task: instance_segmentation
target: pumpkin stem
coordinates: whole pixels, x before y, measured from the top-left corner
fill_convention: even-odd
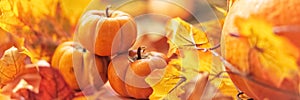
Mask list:
[[[111,7],[111,5],[108,5],[106,8],[106,16],[109,17],[110,17],[109,10]]]
[[[142,59],[142,54],[141,54],[143,50],[144,52],[145,48],[146,47],[138,47],[137,52],[137,60]]]

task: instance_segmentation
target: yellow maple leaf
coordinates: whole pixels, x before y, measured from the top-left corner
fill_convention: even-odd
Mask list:
[[[178,99],[178,95],[179,95],[184,91],[180,89],[176,89],[175,91],[171,91],[181,79],[180,76],[180,70],[181,61],[177,59],[174,59],[169,62],[169,64],[163,69],[158,69],[151,73],[145,80],[153,89],[153,91],[152,95],[150,95],[149,99],[154,100],[162,99],[166,98],[174,100]],[[169,94],[170,92],[177,95],[171,95]],[[158,75],[159,74],[161,75]]]
[[[231,96],[229,97],[235,98],[238,93],[238,91],[233,83],[229,77],[229,76],[227,73],[221,72],[224,71],[221,62],[218,57],[213,57],[212,59],[213,61],[213,65],[207,64],[207,66],[212,66],[212,68],[210,69],[207,68],[210,68],[211,67],[200,67],[203,68],[202,71],[209,71],[211,75],[210,74],[209,80],[210,78],[210,83],[214,85],[222,95],[227,96]],[[224,23],[220,23],[220,19],[218,20],[213,20],[205,22],[202,22],[200,25],[203,27],[205,27],[206,33],[210,39],[211,38],[215,41],[211,41],[217,43],[221,42],[219,41],[221,34],[220,36],[222,29],[222,24]],[[201,59],[200,62],[208,62],[204,59]],[[205,57],[207,61],[208,59],[208,61],[212,58],[207,57]],[[205,55],[205,53],[202,53],[203,55],[200,54],[200,57]],[[218,75],[218,74],[221,76],[216,77],[216,79],[214,75]],[[207,52],[206,55],[208,55]],[[201,47],[204,48],[206,47]],[[218,51],[217,49],[216,52]],[[222,18],[221,20],[223,20]],[[214,95],[213,93],[212,95]]]
[[[182,59],[185,64],[182,65],[186,66],[191,68],[187,68],[185,69],[200,71],[208,71],[208,73],[211,69],[212,58],[212,54],[210,52],[206,52],[202,50],[197,50],[200,48],[208,48],[212,47],[212,43],[210,43],[205,32],[202,31],[190,24],[179,18],[175,18],[170,20],[166,28],[167,28],[168,32],[167,34],[168,40],[169,38],[168,43],[170,44],[170,48],[168,54],[169,55],[180,52],[181,53],[177,55],[179,55],[185,59]],[[189,62],[193,61],[197,64],[195,65],[190,65],[191,63]]]
[[[213,56],[211,52],[205,51],[205,47],[207,49],[212,47],[212,43],[208,39],[206,34],[202,31],[190,24],[186,22],[179,18],[175,18],[170,20],[166,27],[168,31],[167,32],[168,41],[170,48],[168,54],[169,57],[175,54],[179,56],[179,58],[173,59],[169,64],[164,71],[160,71],[160,74],[154,73],[157,75],[150,76],[146,79],[147,83],[151,85],[153,89],[153,93],[151,94],[150,99],[168,99],[173,100],[185,98],[179,96],[186,92],[186,88],[191,88],[184,86],[187,84],[198,75],[202,71],[207,72],[213,75],[217,74],[222,70],[217,67],[213,67]],[[227,77],[228,78],[213,79],[215,80],[209,81],[222,92],[220,93],[234,97],[237,93],[237,91],[231,80]],[[217,65],[221,67],[221,64]],[[208,78],[213,78],[212,76]]]
[[[166,27],[167,32],[167,36],[171,42],[178,46],[190,45],[203,44],[208,43],[208,40],[205,33],[204,32],[200,30],[195,27],[194,27],[190,24],[181,19],[182,18],[177,17],[170,20],[169,21]]]
[[[208,52],[203,52],[195,48],[200,47],[211,47],[205,33],[188,23],[179,18],[174,18],[169,21],[166,28],[168,31],[167,35],[168,39],[168,43],[170,44],[170,48],[168,54],[168,56],[175,54],[179,55],[180,57],[172,60],[166,68],[164,73],[162,77],[158,77],[158,79],[153,79],[159,82],[152,82],[150,77],[146,79],[148,84],[152,85],[153,91],[149,99],[172,99],[172,100],[176,99],[180,99],[180,95],[184,92],[183,86],[195,77],[196,77],[199,71],[209,71],[211,66],[212,58],[211,60],[212,55]]]
[[[265,80],[269,81],[273,83],[277,86],[278,86],[282,83],[285,78],[293,78],[293,77],[298,75],[300,71],[298,67],[297,60],[299,54],[295,54],[297,50],[297,48],[290,43],[284,38],[277,35],[273,32],[273,26],[264,20],[251,16],[250,18],[246,19],[237,17],[235,20],[235,24],[238,28],[239,34],[243,38],[247,39],[251,49],[249,52],[254,53],[258,56],[252,56],[252,59],[250,59],[250,62],[256,62],[255,65],[252,63],[249,65],[252,67],[258,67],[257,65],[259,65],[259,75],[258,76]],[[253,59],[257,59],[257,60],[254,61]],[[285,48],[289,48],[290,49],[285,49]]]

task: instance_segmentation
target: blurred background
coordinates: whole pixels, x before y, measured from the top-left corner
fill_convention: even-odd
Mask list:
[[[107,5],[112,5],[112,10],[120,10],[128,13],[135,17],[135,19],[139,25],[139,34],[150,32],[155,32],[165,34],[164,27],[166,20],[175,17],[179,17],[192,24],[197,27],[201,28],[208,33],[209,37],[217,44],[219,41],[220,32],[222,21],[225,17],[224,12],[227,8],[226,4],[227,0],[78,0],[75,2],[72,0],[0,0],[0,36],[6,38],[0,41],[0,56],[9,47],[14,44],[15,41],[11,40],[12,36],[23,37],[25,38],[25,46],[31,51],[36,54],[36,59],[43,59],[50,61],[53,53],[58,44],[62,43],[63,41],[72,40],[78,22],[82,14],[88,10],[96,9],[99,10],[104,10]]]

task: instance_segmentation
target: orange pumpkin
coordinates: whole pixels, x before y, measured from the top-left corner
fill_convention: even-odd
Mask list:
[[[69,41],[70,42],[65,42],[58,46],[52,58],[52,63],[51,61],[52,67],[53,67],[59,70],[66,81],[70,86],[72,89],[77,90],[82,89],[87,86],[91,84],[95,86],[95,87],[99,89],[107,80],[107,69],[109,62],[109,57],[105,57],[97,56],[82,48],[77,44],[75,42]],[[89,75],[92,75],[94,79],[90,79]],[[100,74],[100,77],[96,77],[99,76]]]
[[[253,79],[265,84],[266,85],[259,84],[243,77],[234,74],[230,74],[231,78],[237,87],[249,96],[255,99],[268,99],[272,100],[274,99],[278,100],[285,99],[285,100],[292,99],[300,99],[300,82],[299,71],[300,65],[299,61],[300,57],[300,42],[299,38],[300,36],[299,32],[300,20],[300,8],[299,10],[300,0],[238,0],[233,5],[228,14],[225,20],[224,27],[222,33],[222,39],[221,43],[222,49],[222,55],[240,71],[245,74],[247,74],[249,78]],[[240,33],[238,28],[235,23],[235,20],[237,17],[245,19],[252,17],[259,18],[272,26],[275,33],[275,36],[281,39],[279,42],[284,44],[285,48],[277,48],[276,50],[271,50],[272,52],[264,51],[271,47],[259,48],[260,47],[255,48],[251,47],[250,41],[242,37],[239,37]],[[278,50],[279,49],[283,51],[293,52],[287,56],[294,58],[293,65],[298,65],[298,70],[295,70],[288,72],[292,77],[286,77],[279,82],[275,83],[271,80],[274,79],[280,80],[279,76],[275,76],[275,73],[271,71],[289,67],[290,62],[286,62],[286,66],[276,66],[277,63],[282,61],[275,58],[284,52],[273,52]],[[267,61],[262,61],[262,54],[264,58],[269,57]],[[266,67],[270,67],[274,69],[272,70],[265,70]],[[279,72],[282,74],[287,72]],[[233,32],[236,35],[232,35]]]
[[[140,46],[137,51],[136,55],[135,55],[131,57],[126,54],[122,54],[117,56],[113,58],[108,68],[108,79],[112,88],[120,95],[126,97],[132,97],[138,99],[146,99],[151,95],[153,90],[152,89],[145,81],[145,79],[152,71],[153,70],[157,68],[164,68],[167,64],[166,59],[167,59],[165,55],[161,53],[155,52],[149,52],[142,54],[142,50]],[[128,57],[132,58],[132,61],[128,59]]]
[[[125,52],[127,52],[134,42],[137,36],[137,33],[136,24],[132,17],[128,14],[120,11],[112,11],[107,8],[106,11],[96,10],[91,10],[86,12],[82,17],[77,30],[75,37],[83,47],[92,52],[100,56],[109,56],[114,55],[118,53]]]

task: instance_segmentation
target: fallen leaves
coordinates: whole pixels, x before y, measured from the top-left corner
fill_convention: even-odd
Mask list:
[[[166,28],[167,28],[168,32],[167,31],[168,42],[170,46],[168,56],[173,58],[165,69],[156,70],[149,75],[146,80],[148,84],[152,85],[153,92],[149,99],[186,99],[191,98],[189,99],[212,98],[226,98],[235,97],[237,91],[231,80],[229,79],[228,74],[223,74],[219,76],[212,76],[217,74],[222,70],[217,68],[223,65],[219,64],[217,65],[213,61],[214,60],[212,53],[205,50],[212,47],[212,43],[208,39],[206,33],[200,30],[196,27],[184,21],[179,18],[174,18],[169,21]],[[210,93],[211,90],[204,90],[207,88],[212,89],[212,87],[216,87],[221,96],[215,96],[212,94],[207,95],[206,93]],[[202,73],[210,73],[206,75]],[[205,87],[209,85],[211,87]],[[173,57],[174,55],[177,57]],[[194,88],[198,88],[194,90]]]
[[[4,39],[0,39],[0,83],[1,93],[9,90],[12,92],[11,97],[16,98],[22,96],[28,99],[67,99],[65,98],[71,99],[73,95],[73,91],[65,84],[65,81],[57,71],[49,67],[45,68],[38,68],[36,65],[35,68],[27,68],[26,65],[33,63],[37,63],[41,59],[50,61],[55,49],[61,42],[72,39],[73,33],[80,15],[88,4],[90,0],[85,0],[78,2],[74,2],[70,0],[0,0],[0,37]],[[33,83],[37,83],[40,85],[33,85]]]
[[[73,90],[69,87],[62,76],[59,72],[59,71],[49,67],[40,67],[39,70],[39,74],[41,75],[42,79],[40,85],[39,93],[38,94],[34,94],[36,99],[49,99],[49,100],[53,99],[57,99],[64,100],[69,99],[69,100],[73,98],[74,96]],[[30,93],[32,93],[31,91]]]
[[[158,71],[156,72],[162,74],[162,77],[156,77],[151,75],[146,79],[148,83],[152,86],[153,90],[153,92],[151,96],[150,95],[150,99],[163,99],[161,98],[176,100],[176,99],[180,99],[180,95],[184,94],[186,90],[182,89],[187,83],[191,81],[191,79],[197,75],[200,67],[199,68],[200,63],[198,61],[198,52],[196,48],[198,44],[201,45],[207,43],[208,43],[205,33],[201,31],[196,29],[196,28],[184,21],[179,18],[173,18],[175,19],[171,19],[167,25],[166,29],[168,30],[167,34],[168,42],[170,46],[168,54],[169,58],[170,57],[174,55],[180,56],[178,58],[174,58],[174,59],[170,61],[168,65],[164,71]]]
[[[187,83],[191,81],[195,76],[199,74],[200,64],[203,68],[205,65],[201,63],[201,64],[197,61],[199,61],[199,56],[198,51],[196,48],[200,45],[204,46],[208,44],[208,40],[204,32],[194,27],[190,24],[186,22],[179,18],[174,18],[169,21],[166,27],[167,31],[167,38],[169,39],[168,42],[170,46],[168,54],[169,58],[170,57],[174,55],[178,55],[179,58],[176,58],[170,61],[161,78],[161,80],[156,79],[150,75],[148,81],[147,79],[148,84],[152,85],[153,91],[152,96],[151,94],[150,99],[160,99],[164,98],[171,99],[180,99],[180,95],[181,95],[186,92],[183,88]],[[154,81],[155,80],[159,82],[155,82],[151,81],[151,77]],[[204,58],[207,56],[201,56]],[[205,64],[209,63],[209,61],[205,63]]]
[[[2,89],[4,90],[0,92],[2,93],[0,94],[5,94],[7,96],[11,98],[20,97],[18,93],[17,92],[24,89],[27,89],[35,93],[38,93],[39,91],[39,86],[40,86],[39,84],[41,80],[41,78],[39,74],[35,71],[34,72],[32,71],[27,71],[27,69],[25,69],[22,73],[18,74],[15,79],[6,84]]]
[[[0,8],[0,31],[2,35],[3,33],[17,36],[21,37],[26,38],[25,45],[27,48],[29,50],[39,58],[49,61],[54,51],[58,44],[64,41],[69,40],[72,38],[75,27],[79,17],[81,13],[88,4],[90,0],[85,0],[78,2],[74,2],[70,0],[50,0],[52,1],[46,0],[1,0],[0,3],[1,7]],[[77,7],[71,7],[75,5]]]
[[[55,99],[64,100],[69,100],[73,98],[74,94],[73,90],[69,87],[58,70],[51,68],[49,64],[46,62],[42,63],[38,62],[40,63],[36,64],[27,65],[25,70],[16,77],[16,79],[10,82],[3,87],[1,93],[11,97],[11,98],[18,99],[24,98],[25,99],[36,99],[51,100]]]

